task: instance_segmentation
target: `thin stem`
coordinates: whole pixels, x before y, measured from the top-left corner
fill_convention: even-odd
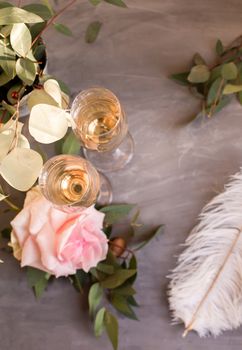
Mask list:
[[[68,8],[74,4],[77,0],[72,0],[50,19],[46,25],[35,38],[32,43],[30,49],[31,51],[31,49],[38,40],[46,30],[54,21],[57,17],[58,17]]]
[[[10,206],[13,210],[18,211],[22,210],[21,209],[13,203],[10,199],[6,198],[4,198],[3,201]]]

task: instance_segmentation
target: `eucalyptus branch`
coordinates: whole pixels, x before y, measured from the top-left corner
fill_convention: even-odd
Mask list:
[[[43,34],[48,28],[55,20],[58,17],[66,10],[74,4],[77,0],[72,0],[50,19],[46,25],[35,38],[32,43],[30,49],[31,50],[34,45]]]

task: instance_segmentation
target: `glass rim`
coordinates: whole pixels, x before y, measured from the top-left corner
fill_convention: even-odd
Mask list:
[[[97,86],[95,86],[81,91],[74,99],[71,106],[70,113],[71,116],[74,122],[75,122],[75,118],[72,116],[74,115],[73,111],[74,107],[76,109],[74,106],[77,101],[83,93],[83,96],[89,92],[95,91],[95,90],[99,91],[108,92],[114,98],[118,105],[119,109],[119,117],[114,126],[108,131],[101,134],[99,135],[103,137],[104,137],[114,132],[122,121],[122,117],[125,117],[125,114],[120,102],[117,96],[110,90],[106,88]],[[84,133],[85,136],[87,134],[85,133]],[[81,134],[84,134],[82,133],[81,131]],[[75,127],[76,129],[76,124]]]

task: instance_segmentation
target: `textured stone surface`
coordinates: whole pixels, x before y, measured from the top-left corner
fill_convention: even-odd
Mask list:
[[[222,188],[229,175],[235,173],[242,163],[242,107],[235,101],[215,118],[200,125],[183,123],[198,110],[198,102],[191,97],[186,89],[175,84],[168,79],[169,74],[184,69],[195,51],[199,51],[209,62],[213,62],[213,47],[218,36],[227,44],[241,33],[242,5],[241,0],[128,0],[129,9],[121,9],[104,4],[95,9],[83,0],[61,18],[74,31],[74,38],[67,38],[50,30],[46,36],[49,52],[49,71],[66,81],[74,94],[85,88],[95,85],[101,85],[111,89],[120,97],[129,119],[130,130],[135,139],[136,151],[132,164],[125,170],[109,175],[114,189],[115,202],[135,202],[142,208],[142,220],[148,225],[166,224],[165,234],[139,254],[140,274],[137,282],[138,300],[142,307],[138,311],[140,322],[120,320],[121,332],[120,350],[216,350],[241,349],[242,339],[242,328],[232,332],[227,332],[216,339],[201,339],[195,334],[191,334],[185,339],[181,338],[182,326],[171,326],[166,296],[167,281],[166,276],[176,263],[176,256],[181,250],[180,246],[193,226],[202,207]],[[16,261],[4,254],[5,265],[0,267],[0,349],[7,350],[67,350],[112,349],[105,337],[96,340],[93,336],[90,322],[83,322],[87,314],[81,312],[81,301],[73,289],[63,279],[53,283],[40,301],[36,302],[26,282],[25,274],[21,272]],[[84,43],[84,31],[89,21],[100,18],[104,23],[99,39],[91,46]],[[61,0],[60,6],[67,1]],[[2,228],[5,223],[1,221]]]

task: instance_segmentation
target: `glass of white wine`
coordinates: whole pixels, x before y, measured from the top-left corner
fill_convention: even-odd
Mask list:
[[[132,158],[134,151],[134,142],[128,130],[127,120],[124,112],[118,99],[110,90],[99,87],[85,90],[79,93],[74,100],[72,104],[70,113],[73,121],[72,126],[74,132],[84,148],[84,156],[93,163],[97,169],[104,172],[113,171],[123,168]]]
[[[72,212],[80,210],[86,207],[89,207],[96,202],[100,204],[106,204],[110,203],[112,195],[109,183],[105,183],[105,178],[101,178],[99,174],[89,161],[78,156],[66,155],[59,155],[51,158],[44,164],[39,177],[39,185],[43,195],[59,209],[68,212]]]

